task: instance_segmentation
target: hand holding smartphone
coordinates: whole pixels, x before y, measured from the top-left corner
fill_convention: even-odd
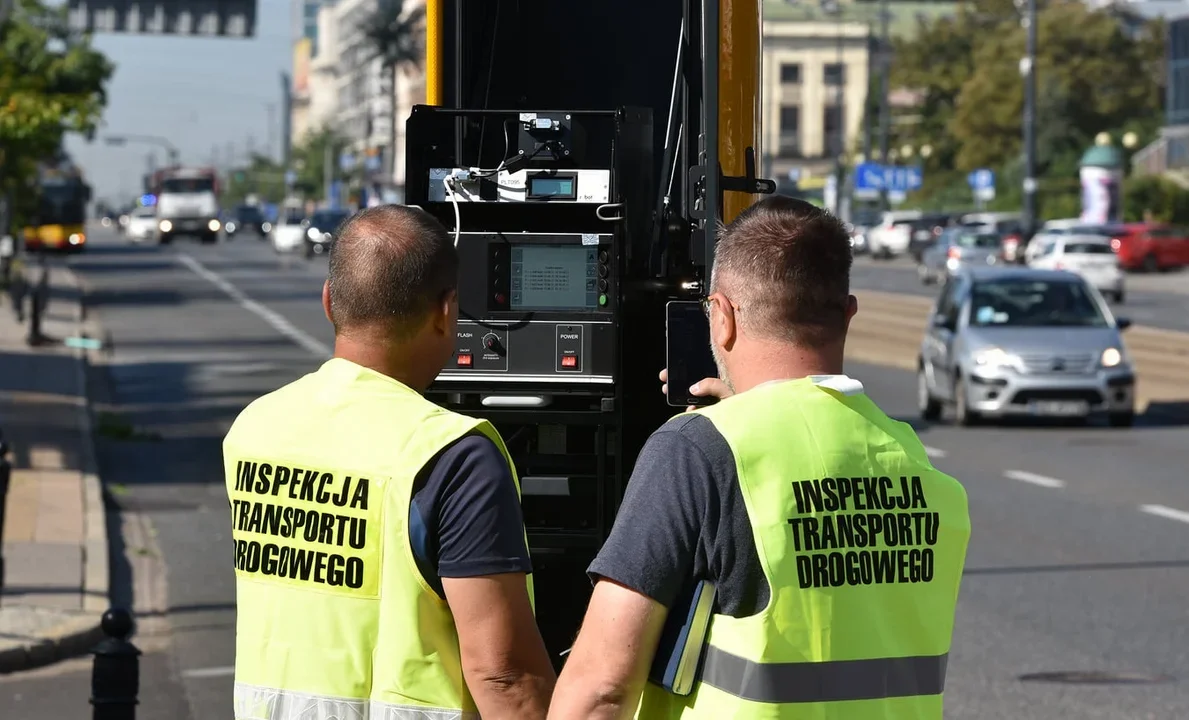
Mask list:
[[[718,372],[710,347],[709,323],[701,303],[696,301],[672,301],[666,304],[666,362],[665,393],[668,404],[674,406],[699,407],[710,405],[719,399],[716,395],[694,395],[689,392],[689,387],[707,378],[717,378]]]

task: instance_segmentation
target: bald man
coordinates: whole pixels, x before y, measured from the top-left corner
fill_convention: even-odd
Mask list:
[[[452,355],[457,321],[458,255],[444,226],[420,209],[389,205],[363,210],[343,224],[332,247],[322,306],[335,330],[335,355],[318,370],[254,402],[238,418],[224,441],[226,481],[232,512],[238,612],[235,711],[236,720],[281,720],[295,717],[410,718],[544,718],[555,677],[534,620],[529,559],[516,479],[502,439],[487,422],[448,412],[421,396]]]

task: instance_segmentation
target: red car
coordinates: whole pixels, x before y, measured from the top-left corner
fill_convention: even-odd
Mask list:
[[[1121,226],[1120,231],[1112,237],[1111,244],[1118,257],[1120,267],[1129,270],[1141,270],[1149,272],[1180,268],[1189,265],[1189,233],[1185,229],[1154,223],[1132,223]]]

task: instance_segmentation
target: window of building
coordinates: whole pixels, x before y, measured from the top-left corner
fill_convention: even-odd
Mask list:
[[[829,86],[840,86],[845,84],[845,65],[840,63],[828,63],[824,65],[823,82]]]
[[[780,65],[780,82],[783,84],[801,84],[801,65],[796,63],[785,63]]]
[[[823,127],[823,132],[825,144],[825,154],[835,156],[843,152],[845,148],[845,140],[844,107],[839,104],[832,104],[824,106]]]
[[[780,113],[779,155],[783,157],[800,156],[800,139],[801,135],[800,122],[800,107],[795,105],[781,106]]]

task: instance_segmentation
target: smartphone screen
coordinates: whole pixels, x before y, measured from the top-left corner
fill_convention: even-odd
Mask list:
[[[688,387],[707,377],[717,377],[718,373],[710,347],[709,322],[699,301],[670,301],[666,307],[666,365],[668,372],[667,402],[671,405],[684,407],[690,405],[706,406],[714,402],[715,398],[691,396],[688,392]]]

